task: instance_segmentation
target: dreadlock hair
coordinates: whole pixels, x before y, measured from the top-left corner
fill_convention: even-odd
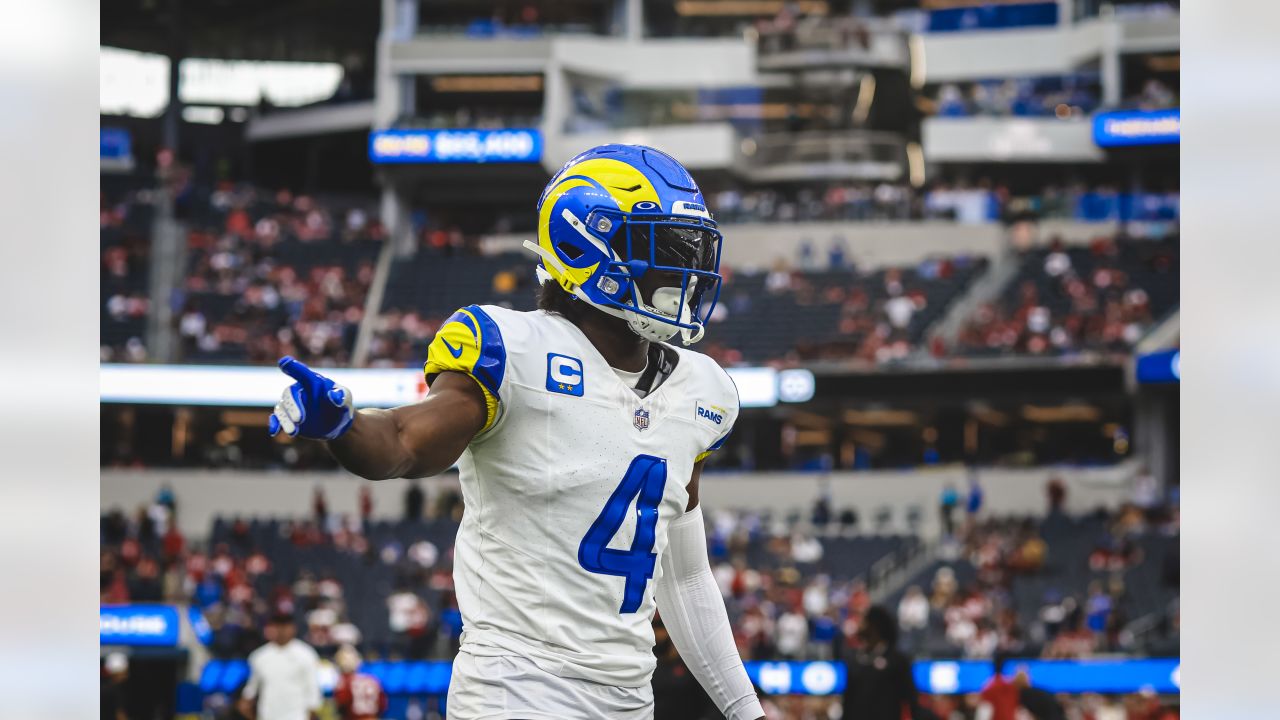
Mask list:
[[[587,305],[565,290],[554,279],[545,279],[537,290],[537,308],[546,312],[558,314],[572,321],[576,321],[589,309]]]

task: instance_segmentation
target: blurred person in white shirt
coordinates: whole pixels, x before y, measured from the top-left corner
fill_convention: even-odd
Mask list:
[[[295,638],[296,629],[292,617],[286,614],[277,614],[271,618],[267,631],[268,642],[249,655],[250,676],[242,694],[239,712],[254,720],[314,720],[322,703],[322,696],[318,681],[319,657],[309,645]]]
[[[899,627],[905,631],[922,630],[927,627],[929,616],[929,604],[920,587],[912,585],[907,591],[899,602],[898,611]]]
[[[905,330],[909,325],[917,309],[915,301],[905,294],[900,294],[885,301],[884,310],[892,327],[898,330]]]
[[[923,644],[925,632],[928,625],[930,612],[929,601],[919,586],[912,585],[906,592],[898,604],[897,612],[899,625],[905,647],[912,652],[919,652]]]
[[[792,660],[801,660],[809,633],[809,622],[799,607],[793,607],[778,618],[776,628],[776,645],[778,653],[785,658]]]

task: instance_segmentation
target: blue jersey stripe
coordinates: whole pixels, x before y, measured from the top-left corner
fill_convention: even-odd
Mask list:
[[[464,323],[475,332],[480,349],[479,357],[473,370],[474,375],[496,399],[499,395],[499,389],[504,377],[507,356],[500,329],[494,320],[477,305],[470,305],[463,309],[472,317],[460,312]],[[478,328],[471,324],[471,317],[479,324]]]

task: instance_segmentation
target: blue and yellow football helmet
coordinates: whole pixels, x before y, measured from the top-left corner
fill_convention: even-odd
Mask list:
[[[686,346],[699,340],[717,301],[722,278],[718,272],[723,239],[692,176],[678,161],[657,149],[633,145],[611,144],[595,147],[574,157],[550,180],[538,203],[538,241],[523,243],[543,259],[537,270],[540,281],[553,280],[574,297],[614,316],[624,319],[639,336],[660,343],[680,333]]]

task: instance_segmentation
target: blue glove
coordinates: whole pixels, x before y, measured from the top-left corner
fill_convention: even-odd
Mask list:
[[[296,381],[284,391],[281,400],[275,407],[269,421],[269,433],[274,436],[283,429],[288,435],[323,440],[334,440],[348,430],[354,418],[351,393],[344,387],[317,373],[301,362],[290,356],[279,359],[279,367],[287,375]]]

